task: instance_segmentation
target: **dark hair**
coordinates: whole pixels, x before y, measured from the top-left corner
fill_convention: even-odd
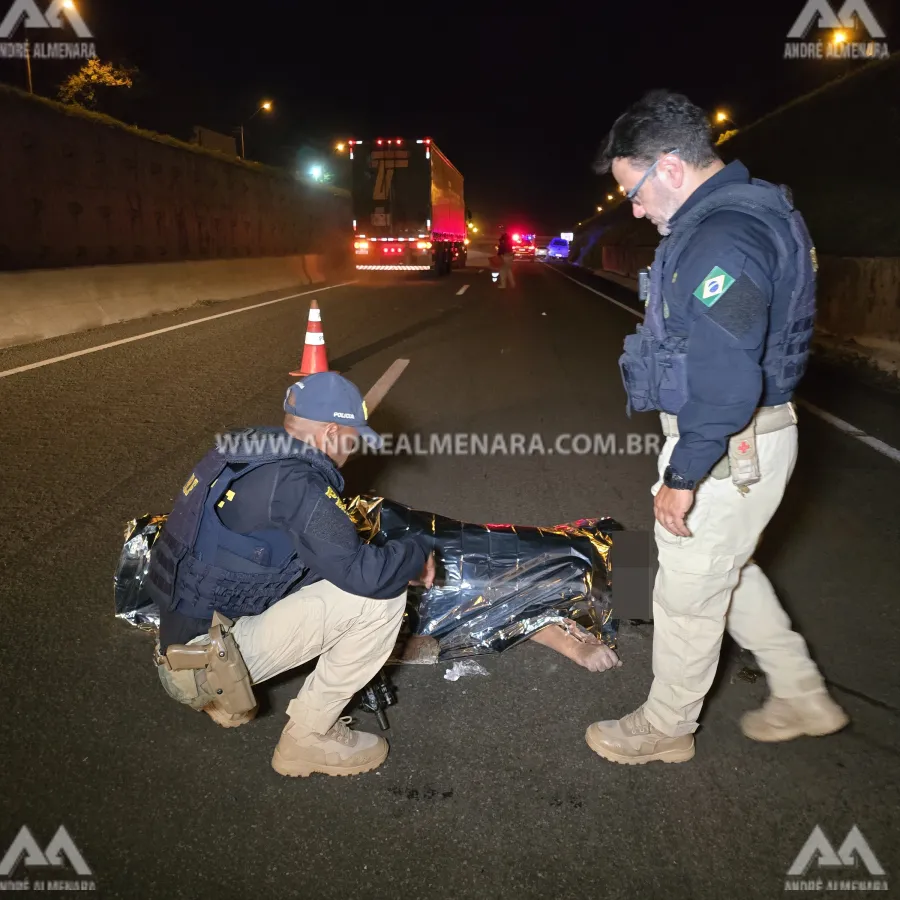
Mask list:
[[[692,103],[686,96],[661,89],[649,92],[618,118],[606,138],[594,166],[598,174],[608,173],[615,158],[625,158],[639,168],[648,168],[663,154],[675,148],[680,150],[679,156],[687,163],[703,169],[719,158],[713,148],[710,123],[704,110]]]

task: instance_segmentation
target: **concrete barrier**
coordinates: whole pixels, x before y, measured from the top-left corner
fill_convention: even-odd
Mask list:
[[[321,253],[278,257],[232,259],[37,270],[0,273],[0,347],[26,343],[187,307],[205,301],[225,301],[259,293],[324,282],[326,266]]]
[[[641,268],[649,267],[653,261],[655,253],[654,248],[636,247],[621,245],[603,245],[602,250],[602,268],[621,276],[636,279]]]
[[[900,258],[850,258],[825,256],[820,259],[817,327],[824,332],[844,338],[872,337],[878,339],[896,341],[900,340]]]

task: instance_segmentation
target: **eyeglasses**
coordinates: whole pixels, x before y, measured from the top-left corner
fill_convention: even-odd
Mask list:
[[[654,162],[632,190],[626,193],[627,199],[633,202],[634,199],[646,180],[653,174],[659,164],[665,156],[680,153],[679,149],[675,148],[664,152],[662,156]]]

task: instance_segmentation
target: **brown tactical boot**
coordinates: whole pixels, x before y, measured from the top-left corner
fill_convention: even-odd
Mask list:
[[[657,761],[672,763],[683,762],[692,759],[696,750],[692,733],[672,738],[656,730],[645,718],[642,707],[634,712],[617,721],[605,721],[594,723],[587,728],[586,739],[591,749],[606,760],[617,763],[634,765]]]
[[[285,728],[273,754],[272,766],[280,775],[306,777],[315,772],[331,775],[355,775],[373,770],[384,762],[388,754],[388,742],[381,737],[370,733],[353,731],[348,727],[353,717],[345,716],[340,719],[324,734],[319,734],[292,719]]]
[[[849,717],[825,690],[801,697],[790,699],[769,698],[760,709],[749,712],[742,717],[740,725],[744,735],[753,740],[763,742],[774,742],[787,741],[802,736],[824,736],[841,730],[850,722]]]

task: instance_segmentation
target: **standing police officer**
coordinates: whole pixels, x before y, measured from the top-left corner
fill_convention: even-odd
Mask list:
[[[717,669],[724,630],[754,655],[768,678],[770,697],[761,709],[745,714],[740,725],[745,736],[760,741],[784,741],[803,735],[825,735],[843,729],[849,718],[830,696],[801,636],[795,633],[767,578],[751,558],[764,530],[778,508],[796,462],[798,436],[793,394],[805,370],[815,315],[815,249],[786,189],[753,178],[739,161],[725,165],[713,149],[706,114],[682,95],[654,90],[621,116],[613,127],[596,169],[612,173],[633,205],[635,218],[647,217],[663,235],[641,297],[646,303],[645,323],[627,340],[620,363],[630,411],[659,410],[666,439],[659,461],[659,479],[652,489],[659,568],[654,590],[653,684],[643,707],[619,720],[593,723],[585,734],[589,746],[603,758],[619,763],[682,762],[693,757],[698,716]]]
[[[352,730],[340,715],[347,702],[377,674],[393,649],[402,622],[408,583],[433,584],[434,564],[427,539],[395,540],[382,547],[363,543],[340,498],[345,483],[339,471],[359,437],[378,448],[383,441],[367,424],[367,410],[357,387],[334,372],[311,374],[287,390],[283,428],[261,428],[227,434],[193,469],[153,549],[145,587],[160,609],[160,632],[156,663],[163,686],[173,699],[209,714],[219,724],[229,728],[251,721],[257,710],[251,686],[318,657],[317,665],[287,709],[289,721],[273,754],[272,766],[282,775],[355,774],[377,768],[387,756],[388,744],[382,737]]]

